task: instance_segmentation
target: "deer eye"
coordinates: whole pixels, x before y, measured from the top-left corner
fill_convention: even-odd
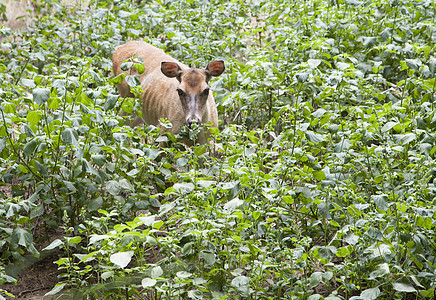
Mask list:
[[[184,95],[184,94],[183,90],[182,90],[178,88],[177,91],[177,92],[180,97]]]
[[[205,96],[207,96],[209,93],[209,88],[205,88],[207,89],[203,90],[202,94]]]

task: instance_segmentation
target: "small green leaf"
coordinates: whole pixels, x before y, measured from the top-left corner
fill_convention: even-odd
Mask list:
[[[50,96],[50,90],[47,88],[35,88],[33,91],[33,98],[36,103],[40,106],[45,103],[46,103]]]
[[[394,289],[395,290],[399,292],[412,293],[418,292],[417,291],[412,285],[404,283],[396,282],[392,284]]]
[[[203,250],[200,254],[200,255],[208,265],[214,265],[216,261],[216,255],[213,253],[209,251]]]
[[[380,294],[380,290],[377,286],[376,288],[370,288],[363,291],[360,296],[360,299],[365,300],[374,300],[378,298]]]
[[[147,288],[155,286],[157,282],[157,280],[149,278],[144,278],[141,283],[143,288]]]
[[[305,134],[307,139],[313,143],[320,143],[324,141],[325,141],[325,135],[315,133],[311,131],[307,131]]]
[[[24,146],[23,153],[26,157],[30,157],[34,152],[37,146],[37,142],[36,138],[33,138]]]
[[[121,252],[113,254],[110,257],[110,261],[116,265],[121,268],[124,268],[129,264],[134,253],[133,251],[128,251],[126,252]]]
[[[127,84],[131,87],[137,87],[141,85],[140,79],[140,75],[136,74],[134,75],[126,75],[125,79]]]
[[[40,111],[29,111],[26,118],[29,123],[33,126],[37,124],[40,120],[42,117],[42,112]]]
[[[206,145],[203,145],[195,147],[194,152],[194,153],[196,156],[200,156],[205,153],[206,149]]]
[[[249,283],[250,281],[248,277],[244,276],[237,276],[232,280],[231,285],[234,287],[241,297],[248,297],[249,295]]]

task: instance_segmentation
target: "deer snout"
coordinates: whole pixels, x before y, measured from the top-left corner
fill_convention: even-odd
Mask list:
[[[196,118],[189,118],[191,119],[187,119],[186,124],[189,127],[187,128],[191,128],[194,123],[198,126],[201,124],[201,120],[200,120]]]

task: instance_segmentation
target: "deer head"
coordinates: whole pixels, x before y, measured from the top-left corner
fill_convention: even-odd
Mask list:
[[[211,77],[221,76],[225,69],[224,62],[220,60],[209,62],[205,69],[199,69],[191,68],[193,69],[182,70],[178,64],[174,62],[161,62],[161,70],[164,75],[170,78],[175,78],[180,82],[177,88],[177,92],[181,102],[185,115],[186,125],[190,128],[193,123],[201,124],[201,121],[205,112],[209,95],[209,87],[208,83]]]

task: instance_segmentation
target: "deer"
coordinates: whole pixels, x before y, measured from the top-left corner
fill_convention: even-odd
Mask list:
[[[130,41],[117,47],[112,56],[113,70],[115,76],[123,73],[138,74],[137,70],[124,71],[120,68],[123,62],[132,58],[142,58],[145,70],[140,76],[141,87],[142,117],[132,116],[131,127],[135,127],[144,123],[161,128],[161,133],[170,132],[178,135],[182,126],[192,127],[194,123],[198,125],[212,122],[212,127],[218,127],[218,114],[214,98],[208,84],[210,79],[221,75],[225,69],[224,61],[216,60],[209,63],[204,69],[190,68],[168,55],[162,50],[143,41]],[[128,83],[124,79],[117,87],[121,98],[133,97]],[[205,144],[209,135],[209,131],[205,130],[200,132],[197,138],[198,143]],[[173,127],[161,126],[160,121],[161,117],[171,122]],[[185,138],[181,141],[188,145],[193,143]],[[121,111],[121,116],[127,116],[127,112]]]

